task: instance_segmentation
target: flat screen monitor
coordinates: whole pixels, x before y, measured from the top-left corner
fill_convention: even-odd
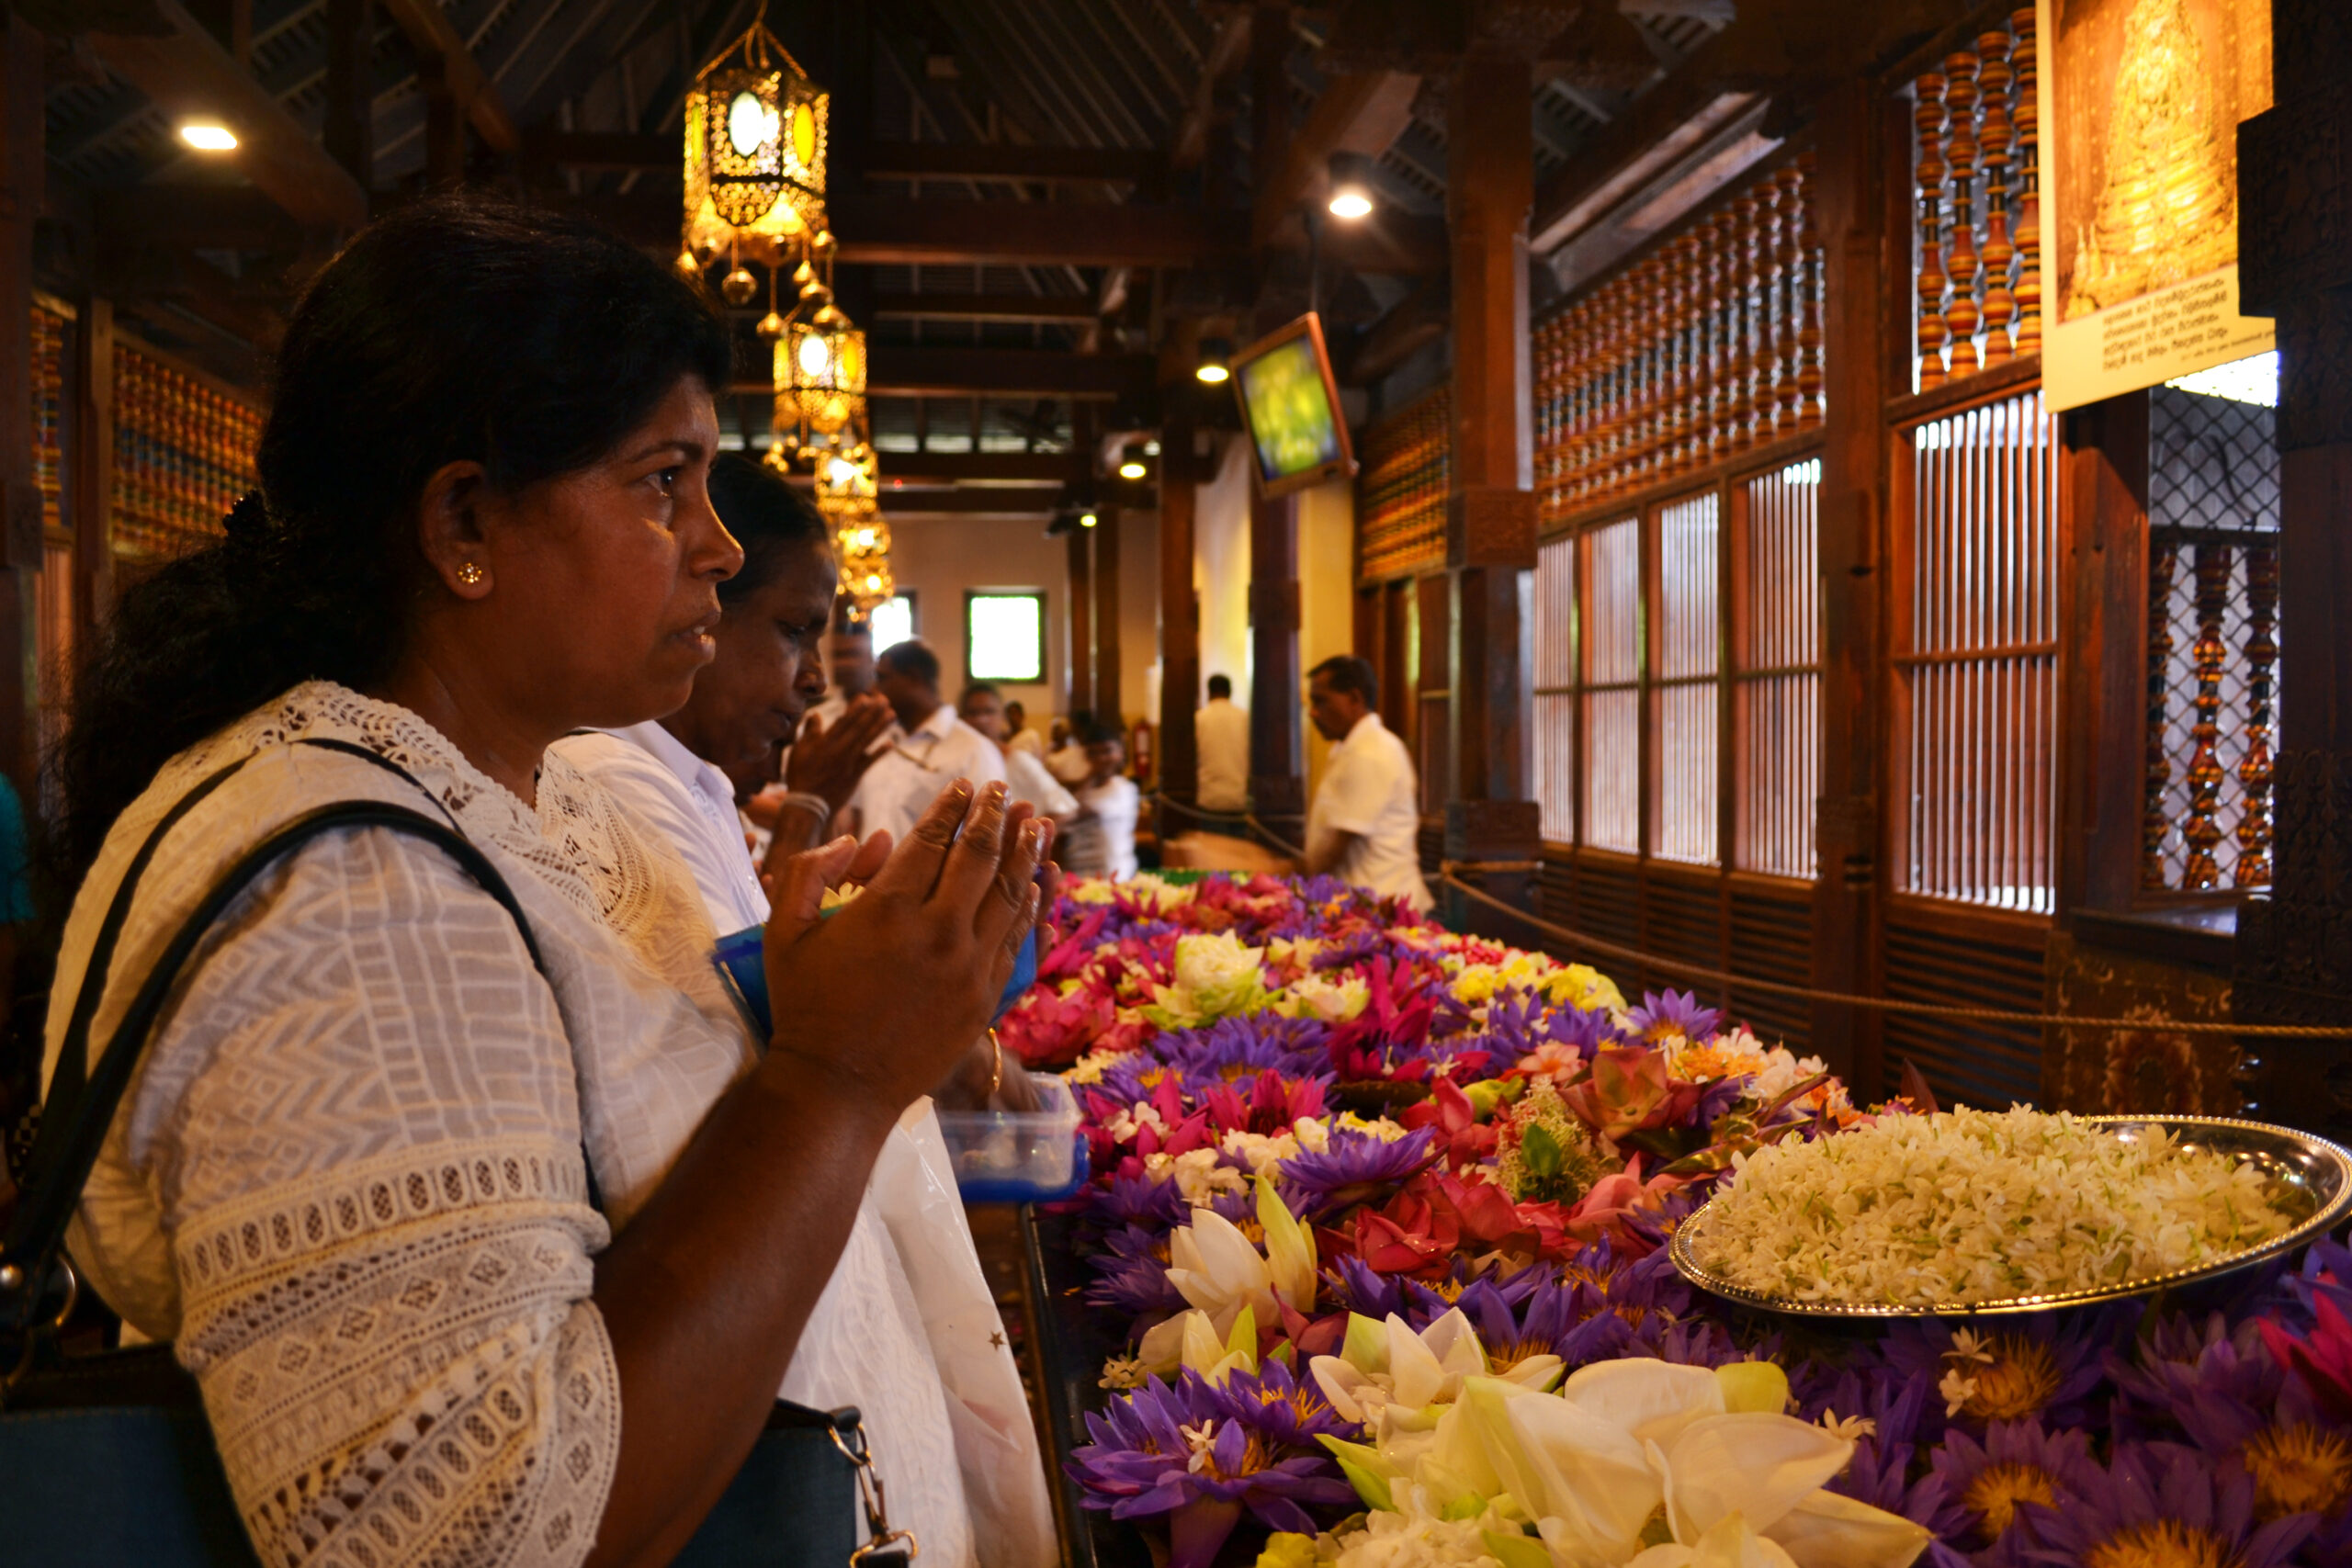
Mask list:
[[[1260,493],[1272,498],[1312,487],[1329,479],[1352,477],[1356,467],[1318,318],[1311,311],[1246,348],[1232,363],[1233,381],[1254,446]]]

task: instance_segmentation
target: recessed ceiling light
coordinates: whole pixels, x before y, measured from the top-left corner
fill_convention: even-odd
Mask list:
[[[197,150],[214,152],[234,151],[240,143],[234,134],[220,123],[208,121],[191,121],[181,124],[178,133],[185,143]]]

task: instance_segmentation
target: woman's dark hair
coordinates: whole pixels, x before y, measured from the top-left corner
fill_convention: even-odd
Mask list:
[[[745,560],[738,573],[718,585],[722,609],[742,602],[770,583],[796,548],[814,544],[831,547],[831,526],[811,501],[768,465],[736,453],[726,453],[714,462],[709,479],[710,499],[720,520],[743,548]]]
[[[582,220],[454,194],[419,201],[369,226],[316,276],[297,303],[277,358],[275,394],[257,455],[261,489],[236,506],[224,541],[170,563],[121,596],[102,645],[77,681],[60,767],[65,810],[61,848],[71,886],[94,859],[114,820],[170,757],[294,684],[317,677],[365,688],[389,675],[401,655],[425,568],[410,518],[427,478],[451,461],[480,461],[492,488],[507,494],[583,468],[611,450],[686,377],[722,390],[732,374],[732,343],[725,321],[697,291],[660,264]]]

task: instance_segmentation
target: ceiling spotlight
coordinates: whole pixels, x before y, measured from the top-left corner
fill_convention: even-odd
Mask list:
[[[1334,152],[1329,157],[1329,192],[1327,209],[1334,216],[1345,220],[1359,220],[1370,214],[1374,207],[1370,158],[1362,153]]]
[[[1121,479],[1138,480],[1146,477],[1148,470],[1141,444],[1129,444],[1124,449],[1122,460],[1116,471]]]
[[[1224,338],[1204,338],[1200,345],[1201,358],[1195,371],[1196,378],[1203,383],[1214,385],[1224,383],[1229,378],[1230,371],[1228,362],[1232,350],[1231,341]]]
[[[1080,527],[1087,528],[1092,528],[1098,525],[1098,515],[1093,510],[1089,510],[1080,513],[1078,521]]]
[[[239,144],[236,136],[222,125],[212,121],[188,121],[179,126],[178,134],[186,144],[199,151],[220,152],[233,151]]]

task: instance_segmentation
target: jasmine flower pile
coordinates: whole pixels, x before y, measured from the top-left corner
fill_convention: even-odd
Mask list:
[[[2072,1118],[2017,1106],[2003,1113],[1960,1110],[1927,1117],[1890,1117],[1826,1140],[1781,1143],[1742,1158],[1726,1198],[1710,1215],[1697,1248],[1700,1262],[1736,1285],[1767,1296],[1799,1301],[1933,1305],[2112,1286],[2203,1265],[2283,1234],[2293,1221],[2274,1203],[2257,1169],[2156,1134],[2126,1140]]]

